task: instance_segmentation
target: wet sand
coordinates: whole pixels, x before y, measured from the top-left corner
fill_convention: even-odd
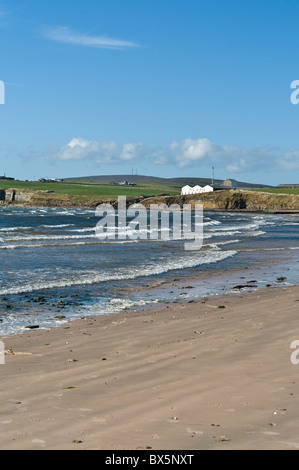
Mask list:
[[[299,286],[261,289],[194,302],[174,303],[137,312],[128,311],[113,316],[81,319],[57,329],[28,331],[22,334],[3,338],[7,352],[4,365],[0,365],[1,382],[0,403],[0,449],[75,449],[121,450],[144,449],[162,450],[239,449],[299,449],[299,366],[291,363],[291,343],[299,338]]]

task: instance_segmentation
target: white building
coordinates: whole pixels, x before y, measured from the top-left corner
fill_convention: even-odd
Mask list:
[[[187,185],[183,187],[181,191],[181,195],[185,195],[192,194],[192,192],[191,194],[192,188],[188,185]]]
[[[198,194],[202,192],[203,188],[201,186],[197,185],[193,187],[192,190],[192,194]]]
[[[213,190],[214,190],[212,186],[208,185],[206,185],[206,186],[202,188],[202,192],[213,192]]]
[[[181,195],[198,194],[202,193],[211,192],[214,190],[212,186],[208,185],[207,185],[204,187],[197,185],[193,187],[191,187],[188,185],[187,185],[183,187],[181,191]]]

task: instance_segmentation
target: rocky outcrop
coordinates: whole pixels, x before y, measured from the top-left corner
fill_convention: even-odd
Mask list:
[[[5,204],[10,204],[15,203],[20,204],[29,203],[32,199],[35,193],[31,191],[12,189],[6,189],[0,191],[0,203]]]
[[[15,202],[16,190],[6,190],[5,193],[5,201],[9,203],[11,202]]]
[[[16,190],[15,193],[15,197],[14,201],[19,204],[26,203],[30,202],[32,198],[33,198],[35,193],[33,192],[21,190]]]
[[[240,190],[225,190],[193,195],[161,197],[149,198],[141,202],[148,208],[151,204],[166,204],[169,206],[172,204],[178,204],[181,208],[185,204],[191,204],[192,207],[196,204],[202,204],[205,211],[221,210],[226,211],[253,211],[276,212],[299,211],[299,195],[285,194],[279,194],[263,192]]]

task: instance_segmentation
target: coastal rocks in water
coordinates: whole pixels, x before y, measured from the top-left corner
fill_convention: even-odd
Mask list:
[[[39,325],[29,325],[24,328],[32,330],[34,329],[38,329],[39,327]]]
[[[238,285],[233,287],[234,290],[240,290],[246,288],[257,288],[258,286],[254,284],[247,284],[245,285]]]

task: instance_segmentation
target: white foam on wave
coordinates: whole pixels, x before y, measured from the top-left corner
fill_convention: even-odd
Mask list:
[[[42,225],[38,227],[41,228],[55,228],[53,229],[62,228],[72,227],[76,225],[74,224],[60,224],[58,225]]]
[[[141,277],[145,277],[162,274],[173,270],[177,270],[195,267],[200,265],[216,263],[229,257],[234,256],[237,252],[232,250],[228,251],[223,251],[208,250],[204,251],[200,251],[196,254],[185,256],[179,256],[175,259],[170,261],[164,260],[153,263],[147,263],[140,266],[133,267],[131,266],[127,268],[123,267],[112,273],[106,272],[98,272],[94,271],[84,272],[77,271],[72,273],[68,272],[64,279],[62,271],[58,278],[51,281],[48,280],[48,272],[41,273],[38,282],[35,278],[33,282],[0,290],[0,295],[9,295],[55,288],[62,288],[83,285],[89,285],[109,281],[135,279]]]
[[[72,232],[80,233],[91,232],[95,232],[96,228],[94,227],[85,227],[87,228],[77,229],[72,229]]]
[[[216,232],[204,233],[204,239],[210,239],[215,237],[219,237],[234,236],[237,234],[241,234],[245,237],[255,237],[260,236],[266,233],[266,232],[260,230],[254,231],[254,230],[247,232],[243,232],[236,230],[234,231],[220,232]]]
[[[68,240],[89,240],[94,239],[94,243],[100,243],[104,244],[111,243],[119,244],[130,243],[138,243],[140,239],[129,239],[137,234],[132,229],[131,231],[118,232],[118,236],[123,238],[117,239],[117,234],[113,232],[107,232],[107,238],[102,240],[94,234],[90,235],[87,234],[83,235],[34,235],[26,237],[22,236],[0,238],[0,243],[9,243],[0,247],[0,250],[22,248],[37,248],[49,246],[71,246],[77,244],[75,243],[64,243]],[[235,230],[236,231],[204,232],[203,235],[204,240],[223,237],[231,237],[240,234],[245,237],[257,237],[267,233],[260,230],[255,231],[243,232]],[[169,241],[177,241],[186,239],[182,236],[175,237],[170,231],[169,239],[162,235],[160,238],[155,239],[150,237],[155,231],[145,231],[140,230],[138,234],[149,233],[148,241],[154,242]],[[31,243],[37,241],[45,241],[45,244]],[[60,242],[65,242],[54,244],[48,243],[46,242],[55,241]],[[225,243],[233,243],[233,240],[229,240]],[[76,243],[78,244],[88,244],[88,242]],[[28,244],[17,243],[15,242],[25,242]]]
[[[13,232],[23,230],[31,230],[34,228],[32,227],[24,227],[26,226],[22,227],[21,226],[19,227],[10,227],[2,228],[1,227],[0,232],[6,233],[4,232]]]
[[[240,231],[225,231],[221,232],[207,232],[209,233],[204,232],[204,239],[210,239],[216,237],[234,236],[241,233]]]
[[[95,238],[95,235],[33,235],[26,237],[18,236],[10,238],[6,238],[6,241],[11,242],[21,241],[26,242],[42,240],[59,240],[78,239],[91,238]]]
[[[219,225],[222,223],[219,221],[215,220],[211,220],[209,221],[204,221],[203,224],[205,226],[212,226]],[[197,225],[199,224],[194,224]]]
[[[48,229],[48,228],[52,229],[56,229],[70,227],[75,225],[73,224],[61,224],[59,225],[41,225],[33,227],[34,226],[24,226],[8,227],[2,228],[1,227],[0,232],[6,233],[5,232],[27,231],[33,230],[32,231],[39,229]]]
[[[208,245],[207,246],[212,248],[220,250],[219,246],[221,246],[231,244],[238,243],[242,241],[238,239],[234,239],[236,240],[219,241],[216,243],[212,243]]]
[[[5,250],[26,249],[33,249],[38,248],[55,247],[53,248],[62,247],[71,247],[75,246],[94,245],[98,245],[102,244],[103,242],[97,240],[93,241],[91,241],[87,242],[87,241],[64,243],[56,243],[30,244],[26,244],[6,245],[0,246],[0,250]],[[105,242],[104,243],[107,244],[123,244],[138,243],[138,240],[121,240],[123,241]],[[0,239],[0,243],[1,241],[3,242],[4,241]]]

